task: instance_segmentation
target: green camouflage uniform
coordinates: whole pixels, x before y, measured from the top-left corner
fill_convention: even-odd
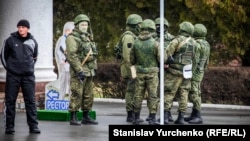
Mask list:
[[[166,53],[167,59],[170,55],[174,58],[174,62],[170,63],[165,75],[165,80],[168,80],[165,84],[164,95],[164,99],[165,103],[164,108],[165,111],[170,111],[172,106],[173,100],[176,97],[179,104],[178,110],[179,114],[178,119],[174,122],[177,124],[184,124],[184,115],[186,111],[187,107],[188,98],[188,94],[191,87],[191,78],[184,78],[183,69],[185,65],[193,64],[192,69],[197,67],[195,65],[198,46],[197,42],[192,38],[191,37],[191,36],[193,32],[193,25],[188,22],[184,22],[180,24],[180,28],[179,35],[173,40],[171,42],[167,48],[166,49]],[[179,45],[183,43],[184,42],[186,42],[182,45]],[[193,70],[188,70],[191,71]]]
[[[122,58],[120,66],[121,76],[123,79],[127,84],[125,96],[126,104],[126,110],[128,111],[132,111],[133,109],[133,104],[134,88],[135,90],[134,84],[134,80],[131,79],[131,72],[130,68],[131,64],[129,59],[130,55],[131,48],[134,46],[134,42],[136,38],[136,35],[130,31],[128,30],[121,36],[123,37],[121,41],[122,43]]]
[[[142,21],[142,17],[140,15],[136,14],[132,14],[128,16],[126,22],[126,31],[122,34],[118,43],[114,49],[117,56],[117,59],[121,59],[120,66],[121,76],[126,84],[125,96],[127,116],[127,122],[132,122],[134,119],[133,108],[133,104],[135,89],[135,82],[132,78],[130,66],[131,66],[130,59],[130,54],[131,48],[133,48],[135,40],[137,37],[139,33],[140,29],[139,25]]]
[[[167,34],[164,34],[164,51],[166,48],[175,37],[169,33],[165,33]],[[166,77],[166,72],[167,68],[164,68],[164,88],[167,86],[165,86],[167,82]],[[160,92],[159,89],[160,91],[160,86],[158,86],[158,91],[157,89],[158,93],[157,91],[158,95],[159,96],[160,96]],[[154,38],[159,42],[160,42],[160,38],[158,37]]]
[[[193,72],[193,76],[191,80],[191,89],[188,96],[190,102],[192,102],[193,106],[191,115],[189,117],[185,117],[184,120],[190,123],[195,124],[199,124],[203,123],[200,112],[201,108],[201,82],[203,78],[205,69],[206,69],[209,63],[210,50],[210,46],[208,42],[205,39],[206,33],[207,35],[207,30],[205,26],[202,24],[196,24],[194,27],[194,37],[200,47],[199,52],[199,58],[197,58],[197,67]]]
[[[71,112],[74,111],[78,111],[81,107],[81,110],[85,111],[89,111],[92,109],[93,101],[93,84],[92,79],[93,81],[93,76],[95,76],[95,71],[97,68],[97,50],[95,44],[91,42],[87,33],[81,33],[76,27],[71,34],[67,37],[66,42],[67,47],[66,49],[67,55],[67,59],[70,64],[70,68],[71,82],[70,81],[71,89],[72,93],[70,99],[69,111]],[[78,79],[77,74],[82,71],[83,71],[85,75],[85,79],[82,82]],[[92,52],[86,62],[83,66],[81,64],[85,57],[86,57],[90,50],[92,50]]]
[[[95,73],[97,69],[97,57],[98,53],[94,42],[93,41],[93,35],[88,33],[88,31],[93,32],[89,29],[90,23],[90,19],[85,14],[80,14],[75,17],[74,21],[75,27],[72,33],[69,34],[66,40],[66,58],[70,65],[70,77],[71,75],[70,81],[71,93],[69,106],[68,110],[70,113],[70,125],[93,124],[99,124],[89,116],[89,113],[92,109],[94,96],[93,95],[93,78],[96,74]],[[77,117],[77,113],[80,108],[82,111],[82,120],[79,124]]]
[[[166,48],[175,37],[175,36],[169,33],[168,32],[169,24],[166,18],[164,18],[164,51]],[[160,18],[156,18],[155,20],[156,28],[156,35],[155,33],[154,37],[158,42],[160,42]],[[165,66],[169,64],[166,64],[168,63],[164,64],[164,90],[166,87],[167,82],[166,78],[166,74],[167,66]],[[167,114],[164,114],[164,119],[167,118],[172,122],[173,120],[173,118],[169,110],[168,115],[170,116],[166,117],[165,115]],[[159,97],[160,97],[160,86],[159,84],[157,92]],[[158,119],[159,121],[161,120],[159,119]],[[159,75],[160,77],[160,72]],[[166,112],[165,110],[164,112]]]
[[[169,24],[167,20],[167,19],[164,18],[164,51],[166,48],[175,37],[175,36],[167,32],[168,26],[169,28]],[[160,34],[160,29],[158,29],[159,31],[158,31],[152,36],[154,37],[156,41],[160,42]],[[156,28],[160,26],[160,18],[158,18],[155,20]],[[163,70],[165,70],[164,74],[166,74],[166,69]],[[159,87],[158,90],[158,94],[160,93],[159,91]],[[166,80],[166,78],[164,82],[168,82]],[[165,76],[164,77],[165,79]]]
[[[195,39],[200,46],[200,57],[198,60],[197,68],[194,70],[192,79],[191,80],[191,89],[189,95],[189,99],[193,104],[193,108],[197,110],[200,110],[201,108],[201,87],[200,85],[204,75],[204,71],[208,64],[209,63],[210,47],[209,43],[203,38],[205,37],[196,37]]]
[[[159,61],[160,57],[159,50],[159,44],[152,36],[152,32],[149,32],[146,27],[144,31],[144,28],[145,24],[152,24],[152,26],[148,25],[148,26],[153,28],[155,31],[155,25],[153,21],[148,19],[144,20],[141,26],[141,30],[142,30],[138,38],[135,42],[134,46],[131,50],[130,60],[132,65],[135,65],[136,69],[137,76],[135,80],[135,87],[134,104],[135,120],[137,120],[139,116],[139,114],[141,110],[142,102],[144,98],[146,92],[147,90],[148,96],[149,113],[154,114],[154,117],[157,112],[158,108],[158,100],[157,91],[159,80],[158,74],[159,72]],[[137,125],[139,123],[135,121]]]

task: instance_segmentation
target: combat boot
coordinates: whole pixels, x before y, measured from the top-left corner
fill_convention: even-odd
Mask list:
[[[152,120],[150,118],[150,115],[148,115],[147,119],[146,117],[146,121]]]
[[[81,123],[84,124],[91,124],[96,125],[99,123],[93,119],[91,119],[91,117],[89,115],[89,111],[83,111],[83,117]]]
[[[149,125],[160,125],[158,121],[157,123],[156,116],[156,114],[155,113],[151,113],[149,116],[148,120],[149,119],[148,123],[149,121]]]
[[[203,119],[201,117],[200,111],[199,110],[195,110],[194,115],[194,116],[191,120],[187,121],[191,124],[202,124],[203,123]]]
[[[134,125],[139,125],[140,123],[140,112],[135,112],[134,114],[135,116],[135,120],[131,123]]]
[[[144,120],[140,118],[140,116],[139,116],[139,122],[144,122]],[[139,115],[140,115],[140,112],[139,112]],[[134,114],[134,113],[133,114]],[[135,116],[135,115],[134,115]]]
[[[134,115],[133,111],[127,111],[127,122],[133,122],[135,118]]]
[[[135,115],[133,111],[129,111],[127,115],[128,115],[127,118],[127,122],[133,122],[135,119]],[[144,120],[140,118],[139,121],[140,122],[144,122]],[[130,112],[132,113],[129,113]],[[130,116],[130,114],[131,114],[131,115]]]
[[[148,118],[147,116],[146,121],[152,120],[150,119],[150,117],[151,119],[150,114],[149,112]]]
[[[169,114],[171,114],[170,111],[164,111],[164,124],[168,124],[169,122],[169,116],[170,118]],[[158,122],[160,122],[160,118],[159,117]]]
[[[172,115],[170,111],[167,112],[169,113],[168,120],[170,122],[174,122]]]
[[[195,118],[194,115],[195,117],[194,113],[195,115],[195,109],[192,109],[192,111],[190,115],[191,116],[185,117],[184,116],[184,121],[188,122],[194,118]]]
[[[71,116],[70,121],[70,125],[76,125],[80,126],[82,124],[78,122],[77,117],[77,113],[75,110],[74,112],[70,112]]]
[[[183,112],[179,112],[177,120],[173,123],[178,124],[184,124],[184,117],[185,113]]]

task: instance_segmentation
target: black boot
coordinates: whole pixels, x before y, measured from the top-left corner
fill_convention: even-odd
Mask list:
[[[148,116],[146,119],[146,121],[152,120],[150,118],[150,112]]]
[[[70,112],[71,116],[70,123],[70,125],[78,125],[78,126],[82,124],[78,122],[77,117],[77,113],[75,110],[74,112]]]
[[[134,114],[133,111],[127,111],[127,122],[133,122],[135,117],[134,118]]]
[[[83,118],[81,122],[83,124],[92,124],[96,125],[99,123],[93,119],[92,120],[90,116],[89,118],[89,111],[83,111]]]
[[[185,113],[183,112],[179,112],[179,114],[177,120],[173,123],[178,124],[184,124],[184,117]]]
[[[156,114],[155,113],[151,113],[149,116],[148,120],[149,119],[148,123],[149,121],[149,125],[160,125],[158,121],[157,123],[156,116]]]
[[[188,122],[194,118],[195,118],[195,114],[194,116],[195,112],[195,109],[192,109],[192,111],[189,117],[184,117],[184,121]]]
[[[32,126],[34,127],[30,127],[29,132],[35,134],[40,134],[41,132],[41,130],[36,126]]]
[[[198,110],[194,110],[195,112],[194,111],[194,116],[191,120],[187,121],[191,124],[202,124],[203,123],[203,119],[201,117],[200,111]]]
[[[144,120],[139,117],[139,122],[144,122]],[[139,114],[140,116],[140,111]],[[133,112],[133,114],[134,114],[134,113]]]
[[[5,134],[14,134],[15,131],[14,128],[10,127],[6,127],[5,132]]]
[[[147,116],[146,121],[149,121],[150,119],[150,115],[148,115],[148,118]]]
[[[168,124],[169,123],[169,119],[170,115],[169,117],[170,111],[164,111],[164,124]],[[158,122],[160,122],[160,118],[159,117]]]
[[[168,121],[170,122],[174,122],[171,112],[169,110],[168,114],[169,112]]]
[[[131,118],[129,118],[129,121],[127,117],[127,122],[133,122],[135,119],[135,115],[133,111],[129,111],[131,112]],[[144,120],[140,118],[139,121],[140,122],[144,122]],[[128,115],[129,117],[129,112]],[[140,114],[140,113],[139,112],[139,114]]]
[[[134,112],[135,118],[135,119],[132,123],[135,125],[139,125],[140,123],[140,112]]]

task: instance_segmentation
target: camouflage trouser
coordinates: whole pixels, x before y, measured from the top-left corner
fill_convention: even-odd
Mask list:
[[[70,97],[69,112],[76,111],[78,111],[81,107],[81,110],[85,111],[89,111],[92,109],[93,103],[93,97],[94,99],[93,92],[93,81],[92,83],[93,77],[85,77],[85,79],[81,82],[75,77],[71,77],[71,83],[70,81],[71,87],[70,85],[71,89],[72,92]]]
[[[159,82],[158,73],[142,74],[138,73],[137,76],[137,78],[135,80],[135,87],[134,104],[134,112],[140,112],[141,110],[142,102],[144,98],[147,89],[148,97],[148,105],[149,113],[157,113],[158,107],[159,98],[158,98],[157,94],[157,90]]]
[[[199,81],[191,81],[191,89],[189,95],[188,94],[189,101],[193,103],[193,108],[200,111],[201,109],[201,85],[200,87],[201,82]]]
[[[186,112],[188,100],[188,94],[191,87],[191,83],[190,79],[184,79],[183,76],[179,75],[175,75],[169,72],[165,74],[165,80],[168,81],[163,84],[165,84],[164,93],[164,110],[169,111],[170,111],[173,103],[173,100],[176,96],[179,105],[178,110],[178,112]]]
[[[168,83],[167,76],[166,74],[168,73],[166,71],[164,71],[164,91],[166,89],[166,85]],[[160,102],[160,82],[159,82],[158,89],[157,89],[157,93],[159,98],[159,102]],[[160,76],[159,76],[159,81],[160,81]],[[171,107],[173,106],[173,102]],[[159,74],[160,75],[160,74]],[[165,100],[164,100],[165,101]]]
[[[132,111],[133,109],[133,102],[135,90],[135,80],[125,79],[125,80],[127,84],[125,96],[126,106],[126,111]]]

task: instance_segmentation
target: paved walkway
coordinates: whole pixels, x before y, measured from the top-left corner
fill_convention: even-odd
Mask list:
[[[126,116],[124,100],[105,99],[95,99],[94,107],[93,108],[96,112],[96,117],[99,123],[98,125],[90,125],[74,126],[70,126],[68,122],[56,121],[39,121],[39,127],[43,133],[37,135],[33,134],[29,134],[28,127],[26,123],[26,116],[24,112],[18,112],[16,116],[15,135],[5,135],[3,116],[3,113],[0,113],[0,141],[109,141],[109,125],[130,125],[132,124],[125,121]],[[204,120],[204,125],[250,125],[250,106],[226,105],[203,104],[202,116]],[[141,118],[145,119],[148,115],[148,111],[145,102],[143,102],[143,108],[141,112]],[[175,120],[177,117],[177,103],[174,103],[172,113]],[[191,112],[190,103],[187,112],[188,115]],[[142,125],[148,125],[148,122],[143,122]],[[159,117],[159,114],[156,116]]]

